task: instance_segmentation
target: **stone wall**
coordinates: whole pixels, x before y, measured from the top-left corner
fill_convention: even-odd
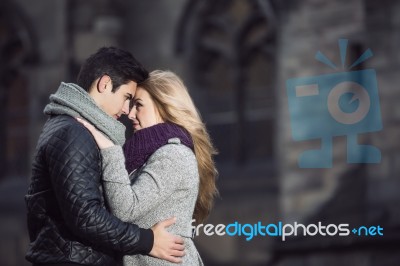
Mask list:
[[[398,134],[399,130],[400,109],[396,101],[400,98],[398,71],[400,64],[400,56],[396,50],[400,43],[400,20],[398,14],[400,7],[398,1],[349,0],[327,1],[322,0],[288,1],[271,1],[277,20],[275,63],[276,80],[273,109],[258,116],[274,116],[272,158],[251,160],[241,165],[230,159],[218,165],[220,172],[218,183],[221,195],[208,222],[214,224],[238,221],[242,223],[271,222],[316,222],[382,225],[392,238],[382,238],[379,243],[372,239],[361,241],[350,237],[346,243],[343,239],[299,238],[283,243],[272,238],[256,238],[250,242],[238,237],[199,237],[195,240],[206,265],[274,265],[282,266],[297,265],[395,265],[400,260],[391,243],[399,239],[400,212],[397,207],[400,200],[398,189],[400,181],[398,176],[400,161]],[[220,104],[210,107],[202,87],[192,78],[190,57],[175,53],[177,34],[182,13],[188,1],[180,0],[147,1],[73,0],[37,0],[34,4],[27,0],[14,0],[16,4],[26,16],[37,45],[37,61],[23,65],[20,70],[26,77],[26,93],[29,99],[29,131],[26,151],[30,156],[20,157],[27,177],[30,163],[25,157],[31,157],[43,124],[46,118],[42,112],[50,94],[54,92],[61,81],[74,81],[82,61],[102,45],[116,45],[129,50],[150,69],[169,69],[175,71],[185,80],[203,112],[232,107],[226,96],[233,94],[231,86],[223,89],[227,92],[213,102]],[[319,50],[340,66],[338,41],[341,37],[349,40],[348,63],[353,61],[369,47],[375,55],[361,65],[360,69],[375,69],[377,74],[383,130],[360,135],[360,142],[373,144],[382,151],[382,162],[378,164],[347,164],[346,136],[333,137],[333,167],[325,169],[299,169],[297,162],[300,153],[308,149],[320,147],[320,140],[297,142],[292,139],[289,109],[285,81],[290,78],[314,76],[346,70],[334,70],[313,58]],[[28,180],[17,180],[10,178],[0,182],[0,265],[28,265],[23,259],[28,241],[25,225],[23,196]],[[255,130],[249,138],[263,144],[265,133]],[[224,141],[224,132],[217,132],[221,137]]]
[[[400,180],[399,176],[400,166],[400,142],[397,140],[400,133],[400,109],[398,103],[400,95],[400,90],[398,87],[400,80],[398,73],[400,66],[400,58],[398,50],[400,43],[400,20],[398,16],[400,9],[400,3],[397,1],[385,1],[378,3],[375,1],[366,1],[365,6],[368,19],[366,22],[367,41],[371,48],[375,51],[375,55],[368,66],[375,68],[377,73],[381,104],[382,117],[383,121],[383,130],[380,132],[371,136],[371,140],[374,144],[382,149],[383,155],[381,165],[368,165],[368,186],[367,190],[368,204],[368,219],[374,222],[385,222],[388,226],[397,227],[400,222],[400,213],[397,206],[400,201],[400,196],[396,188],[400,187]]]
[[[382,2],[357,0],[347,1],[311,1],[298,1],[289,9],[283,11],[281,18],[279,62],[280,86],[278,86],[280,118],[277,131],[279,138],[280,185],[282,193],[280,197],[282,217],[285,222],[345,222],[356,225],[383,225],[387,233],[383,239],[363,239],[361,244],[355,239],[334,243],[321,239],[313,241],[309,239],[285,245],[278,245],[282,259],[277,265],[390,265],[399,258],[393,254],[393,238],[398,236],[399,213],[395,206],[400,202],[400,198],[396,192],[399,182],[398,173],[399,143],[396,139],[400,128],[397,122],[398,116],[396,105],[400,92],[397,88],[399,60],[396,49],[399,45],[398,30],[399,24],[396,13],[400,5],[395,1],[386,1]],[[378,164],[348,164],[346,147],[347,143],[346,137],[333,137],[333,167],[325,169],[300,169],[297,163],[300,153],[308,149],[321,147],[320,140],[294,142],[292,138],[289,111],[285,86],[287,78],[314,76],[332,73],[336,71],[314,59],[316,52],[321,50],[333,63],[340,64],[338,40],[342,38],[348,39],[350,47],[348,54],[353,60],[370,47],[374,56],[362,64],[361,69],[375,69],[377,74],[383,129],[378,132],[365,133],[359,136],[359,143],[372,144],[381,149],[382,161]],[[379,250],[373,252],[370,248],[378,246],[378,241],[382,241],[382,246],[387,251]]]
[[[338,38],[348,38],[350,43],[360,42],[364,32],[364,12],[363,1],[355,0],[351,1],[344,1],[341,5],[333,1],[329,2],[323,1],[299,1],[297,6],[283,14],[281,18],[279,60],[279,76],[280,82],[277,89],[279,103],[280,119],[278,123],[278,131],[280,138],[280,149],[282,201],[282,207],[285,220],[290,221],[297,219],[301,220],[313,213],[327,200],[332,197],[338,182],[339,176],[353,166],[346,164],[346,139],[340,137],[334,139],[334,150],[333,167],[328,169],[298,169],[298,158],[300,153],[308,149],[321,147],[320,140],[297,142],[292,140],[288,103],[285,83],[288,78],[315,76],[336,72],[329,67],[314,59],[315,54],[320,51],[335,62],[339,62]]]

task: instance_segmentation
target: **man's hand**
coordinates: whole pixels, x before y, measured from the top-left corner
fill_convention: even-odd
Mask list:
[[[171,234],[164,229],[175,223],[176,218],[172,218],[160,222],[156,224],[151,228],[154,234],[154,242],[152,250],[149,254],[152,256],[169,261],[175,263],[181,263],[182,261],[181,257],[185,256],[184,255],[184,242],[182,238]]]

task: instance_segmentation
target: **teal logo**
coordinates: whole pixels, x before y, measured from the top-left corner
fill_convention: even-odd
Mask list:
[[[289,107],[290,119],[292,136],[295,141],[301,141],[317,139],[321,139],[321,148],[314,150],[306,150],[298,157],[298,164],[300,168],[332,168],[332,137],[337,136],[347,136],[347,163],[381,163],[381,152],[376,146],[359,144],[357,138],[358,134],[380,131],[383,127],[381,116],[376,73],[374,69],[351,71],[351,69],[374,55],[371,50],[367,49],[348,69],[348,71],[309,77],[295,78],[287,80],[286,85]],[[340,38],[339,45],[342,68],[345,69],[345,62],[348,40]],[[337,70],[337,66],[318,50],[315,59]]]

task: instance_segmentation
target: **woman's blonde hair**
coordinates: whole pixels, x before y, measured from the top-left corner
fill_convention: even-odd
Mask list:
[[[180,78],[174,72],[157,70],[152,72],[147,80],[139,85],[149,93],[153,100],[159,112],[162,119],[166,122],[170,122],[179,125],[189,132],[193,141],[195,154],[197,161],[200,179],[199,192],[193,216],[197,223],[203,222],[209,214],[213,206],[214,198],[218,195],[218,191],[216,187],[216,178],[218,173],[213,160],[213,156],[217,153],[213,146],[208,133],[199,113],[194,104],[189,94],[187,89]]]

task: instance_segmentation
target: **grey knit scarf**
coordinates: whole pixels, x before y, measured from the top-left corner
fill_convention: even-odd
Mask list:
[[[97,105],[89,94],[83,89],[77,85],[72,83],[66,83],[62,82],[56,93],[50,96],[50,103],[45,107],[44,112],[47,115],[68,115],[74,117],[80,117],[91,123],[99,130],[112,140],[115,144],[123,145],[125,141],[125,126],[117,120],[110,116],[101,109]]]

